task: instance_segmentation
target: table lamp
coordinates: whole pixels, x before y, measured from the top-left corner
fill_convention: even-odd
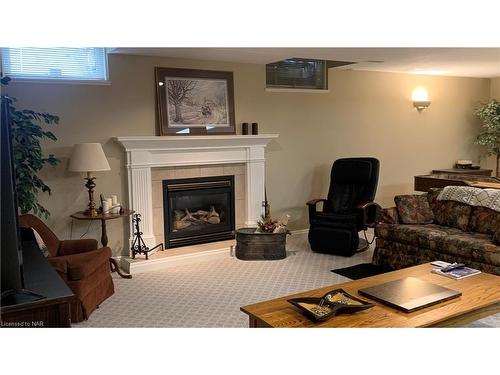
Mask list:
[[[97,216],[97,212],[96,210],[93,196],[96,185],[94,181],[95,177],[92,176],[92,172],[103,171],[109,171],[110,167],[100,143],[82,143],[74,145],[73,152],[69,163],[68,170],[75,172],[83,172],[87,173],[86,182],[85,186],[88,188],[89,200],[88,208],[85,212],[86,215],[91,216]]]

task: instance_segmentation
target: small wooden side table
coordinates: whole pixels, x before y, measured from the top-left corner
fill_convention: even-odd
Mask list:
[[[106,225],[106,221],[118,218],[131,216],[135,211],[131,210],[123,209],[121,214],[116,214],[111,213],[105,214],[98,213],[97,216],[89,216],[84,213],[84,211],[79,211],[71,215],[70,214],[71,218],[78,220],[101,220],[101,244],[105,247],[108,243],[108,239]],[[113,258],[110,258],[111,271],[114,272],[116,271],[121,277],[130,279],[133,276],[129,274],[124,274],[119,267],[117,260]]]

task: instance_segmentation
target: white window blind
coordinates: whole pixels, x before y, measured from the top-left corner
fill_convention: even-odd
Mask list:
[[[107,74],[107,58],[105,48],[29,48],[6,48],[2,49],[2,65],[3,75],[13,78],[30,79],[70,80],[85,81],[103,81],[108,79]]]

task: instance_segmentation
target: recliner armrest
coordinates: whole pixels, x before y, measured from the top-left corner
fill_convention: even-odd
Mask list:
[[[317,204],[317,203],[321,202],[325,202],[328,200],[326,199],[313,199],[309,201],[308,200],[307,205],[312,206],[316,206]]]
[[[98,244],[97,240],[93,239],[79,239],[77,240],[65,240],[60,242],[57,254],[57,256],[71,255],[90,251],[98,249]]]
[[[319,202],[327,202],[327,199],[313,199],[307,202],[309,214],[309,220],[311,223],[315,216],[317,211],[316,207]]]
[[[356,205],[356,209],[361,210],[363,218],[363,224],[369,227],[374,227],[377,223],[378,218],[382,209],[380,205],[374,202],[370,201],[371,202],[363,202]]]

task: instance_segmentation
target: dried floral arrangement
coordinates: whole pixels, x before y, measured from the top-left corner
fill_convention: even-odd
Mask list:
[[[288,222],[291,216],[286,215],[284,219],[279,220],[275,220],[269,215],[262,215],[260,220],[257,223],[258,228],[257,228],[256,232],[261,233],[283,233],[292,234],[287,228]]]

